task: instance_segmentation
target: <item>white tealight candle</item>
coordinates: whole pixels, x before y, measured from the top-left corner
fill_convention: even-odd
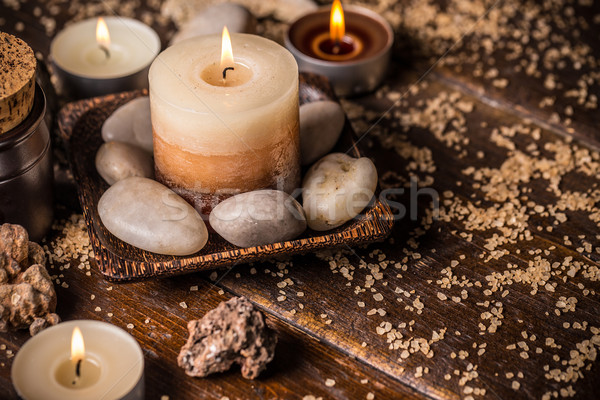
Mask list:
[[[208,212],[216,201],[232,194],[265,188],[272,188],[291,192],[300,185],[299,136],[298,75],[297,65],[292,55],[284,48],[276,43],[261,37],[247,34],[232,34],[229,46],[229,36],[215,35],[202,36],[183,41],[162,52],[152,64],[149,75],[152,128],[154,136],[154,151],[157,179],[180,194],[200,210]]]
[[[71,25],[59,33],[52,42],[50,52],[56,71],[63,83],[63,88],[76,97],[86,97],[133,89],[148,87],[147,75],[149,66],[160,50],[160,40],[156,32],[142,22],[132,19],[120,17],[105,17],[90,19]]]
[[[133,337],[123,330],[113,325],[98,321],[80,320],[62,323],[41,332],[25,343],[18,353],[13,363],[11,374],[12,381],[19,396],[27,400],[43,399],[47,400],[94,399],[114,400],[119,399],[142,399],[144,395],[144,363],[143,354],[139,345]]]

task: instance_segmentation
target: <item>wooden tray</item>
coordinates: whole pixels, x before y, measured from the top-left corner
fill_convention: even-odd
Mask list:
[[[98,97],[67,104],[58,114],[58,124],[61,137],[68,143],[71,167],[77,186],[80,201],[98,266],[107,279],[116,281],[169,276],[213,269],[239,263],[247,263],[276,256],[310,252],[314,250],[343,245],[351,246],[384,239],[390,232],[394,222],[392,213],[388,205],[377,199],[355,219],[334,230],[322,232],[308,230],[298,239],[274,244],[247,248],[239,248],[223,240],[218,234],[211,232],[207,245],[198,253],[183,257],[157,254],[139,249],[124,242],[112,235],[103,225],[97,211],[98,200],[109,186],[98,174],[95,167],[95,155],[102,142],[101,127],[106,118],[118,107],[139,96],[146,95],[147,91],[135,91]],[[327,99],[336,101],[332,90],[325,78],[315,75],[302,73],[300,77],[300,103],[304,103]],[[347,120],[343,132],[334,151],[348,152],[354,156],[361,156],[354,142],[354,132]]]

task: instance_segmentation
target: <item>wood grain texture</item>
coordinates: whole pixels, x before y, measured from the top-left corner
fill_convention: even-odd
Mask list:
[[[600,147],[598,96],[600,92],[600,77],[598,73],[600,50],[600,16],[600,3],[593,1],[538,2],[533,1],[504,1],[495,5],[497,9],[482,19],[481,24],[466,36],[445,58],[437,72],[447,82],[471,93],[475,93],[498,106],[517,113],[523,118],[530,118],[552,130],[589,141],[596,149]],[[495,2],[487,2],[490,9]]]
[[[365,398],[370,391],[376,398],[503,399],[556,398],[595,399],[600,398],[598,354],[600,233],[595,213],[600,203],[595,192],[599,187],[597,144],[598,111],[564,94],[596,70],[587,63],[580,69],[539,67],[540,76],[530,76],[517,66],[542,55],[539,42],[566,37],[569,43],[561,57],[569,58],[571,49],[589,47],[588,61],[598,58],[598,1],[501,1],[501,9],[473,25],[494,1],[462,1],[404,0],[396,2],[367,2],[396,25],[397,43],[392,71],[383,88],[374,95],[342,102],[365,151],[377,163],[383,190],[403,187],[406,192],[393,197],[392,212],[411,211],[410,176],[417,177],[422,189],[430,187],[440,193],[442,219],[428,222],[431,203],[426,194],[416,202],[417,219],[406,217],[396,223],[391,237],[385,243],[241,266],[213,273],[118,285],[105,282],[92,262],[91,276],[84,275],[74,260],[70,269],[56,270],[60,313],[64,319],[88,318],[103,319],[122,327],[134,323],[133,333],[147,353],[147,397],[155,399],[166,393],[172,398],[301,398],[309,393],[326,398]],[[269,324],[279,331],[283,345],[264,378],[256,382],[243,381],[235,371],[201,380],[187,378],[173,363],[179,347],[185,340],[185,321],[199,316],[230,294],[245,294],[268,314]],[[26,29],[18,35],[46,56],[50,39],[32,10],[43,3],[29,1],[16,11],[0,3],[0,15],[10,21],[0,28],[15,34],[14,21],[25,21]],[[429,75],[423,84],[413,85],[437,58],[423,58],[412,52],[438,42],[438,56],[450,49],[451,58]],[[0,350],[0,393],[15,397],[9,380],[10,354]],[[527,31],[530,40],[519,60],[507,59],[509,42],[521,41]],[[27,338],[25,333],[0,335],[0,340],[14,353]],[[491,189],[504,185],[516,194],[504,201],[491,197]],[[73,189],[60,189],[60,203],[75,211]],[[519,232],[511,243],[494,244],[506,227]],[[597,79],[588,81],[586,101],[598,93]],[[512,130],[519,125],[545,128],[536,133]],[[57,17],[58,30],[72,15],[63,10]],[[282,24],[270,17],[261,20],[261,29]],[[515,37],[493,37],[493,30],[499,26]],[[550,90],[545,83],[548,72],[560,86]],[[170,30],[154,25],[165,44]],[[216,295],[209,278],[228,294]],[[480,226],[484,214],[497,225]],[[547,24],[548,19],[565,18],[566,24]],[[150,8],[144,3],[134,12],[140,15]],[[473,32],[453,46],[454,42],[472,28]],[[430,343],[445,328],[444,339]],[[188,292],[191,285],[199,285],[199,292]],[[333,387],[324,384],[327,378],[336,380]],[[541,106],[548,98],[555,98],[552,105]],[[509,181],[514,174],[528,180]],[[545,35],[534,38],[532,28]],[[498,68],[498,77],[488,71]]]
[[[267,323],[278,332],[279,340],[275,358],[261,377],[252,381],[242,378],[238,368],[203,379],[189,377],[177,365],[176,357],[187,338],[187,321],[201,317],[207,312],[232,296],[227,292],[221,292],[202,275],[194,274],[182,277],[126,284],[113,284],[105,280],[92,260],[91,275],[85,275],[87,270],[78,268],[79,260],[73,260],[49,269],[50,274],[61,282],[56,288],[59,301],[57,311],[63,320],[90,319],[106,321],[122,328],[133,335],[140,344],[145,356],[146,398],[155,400],[166,394],[172,399],[220,399],[224,396],[234,399],[299,399],[310,394],[327,398],[364,398],[371,392],[378,398],[392,398],[400,393],[410,400],[421,399],[417,392],[332,349],[325,343],[267,314]],[[0,399],[17,399],[10,380],[10,370],[14,355],[29,336],[28,330],[0,334],[0,346],[5,345],[6,349],[0,351]],[[63,233],[55,230],[48,238],[49,243],[65,237]],[[329,387],[324,384],[327,379],[335,379],[335,386]],[[59,218],[68,217],[71,211],[63,210]],[[197,291],[190,291],[191,286],[197,286]],[[180,302],[185,302],[187,308],[181,307]]]
[[[286,321],[324,339],[338,349],[437,399],[459,399],[472,394],[471,389],[485,390],[484,398],[540,398],[548,392],[574,389],[578,398],[594,398],[600,394],[597,384],[598,365],[592,360],[583,361],[580,371],[584,378],[566,382],[546,378],[547,369],[565,369],[564,365],[583,343],[598,341],[597,332],[588,327],[600,327],[598,272],[599,250],[585,251],[582,246],[587,239],[598,249],[598,223],[589,219],[586,213],[568,210],[568,220],[561,224],[533,210],[539,205],[550,206],[557,200],[542,175],[523,184],[531,239],[520,238],[505,247],[511,252],[495,260],[486,246],[497,231],[491,227],[478,230],[467,230],[469,218],[449,211],[442,201],[467,205],[474,221],[477,213],[501,208],[504,203],[491,201],[479,187],[479,182],[464,171],[470,168],[519,168],[506,160],[535,144],[536,148],[549,150],[548,144],[566,143],[553,132],[539,129],[540,138],[518,133],[511,140],[515,150],[504,149],[491,139],[491,130],[523,124],[522,120],[434,80],[428,80],[406,98],[362,141],[369,155],[374,153],[380,175],[390,177],[383,180],[383,187],[405,184],[403,173],[420,153],[405,153],[407,148],[430,151],[435,171],[410,171],[442,197],[441,220],[423,224],[431,204],[427,196],[418,203],[418,217],[415,221],[408,215],[396,223],[391,238],[382,245],[343,249],[340,253],[319,252],[316,257],[292,258],[281,264],[257,265],[254,275],[245,268],[235,268],[218,284],[234,293],[246,296]],[[563,190],[582,193],[588,188],[598,188],[599,169],[592,175],[573,173],[565,176],[560,185]],[[464,119],[464,140],[458,149],[447,144],[431,127],[418,126],[430,117],[433,126],[462,127],[457,121]],[[569,257],[587,265],[590,274],[564,275],[562,262]],[[577,306],[573,312],[556,314],[560,298],[577,298]],[[531,270],[548,261],[548,274],[544,280]],[[394,199],[408,210],[411,206],[410,193]],[[500,315],[498,331],[487,331],[494,313]],[[400,79],[388,92],[403,93],[407,88]],[[438,98],[450,99],[454,94],[456,100],[452,108]],[[546,338],[554,338],[560,349],[547,345]],[[495,290],[491,283],[498,277],[505,277]],[[386,102],[379,100],[380,112],[388,110]],[[511,269],[523,278],[509,278]],[[473,111],[451,115],[461,108]],[[373,104],[373,98],[364,98],[364,104]],[[443,331],[445,339],[434,341]],[[574,243],[565,244],[565,235]],[[550,161],[554,155],[543,153]],[[358,120],[357,131],[364,126]]]

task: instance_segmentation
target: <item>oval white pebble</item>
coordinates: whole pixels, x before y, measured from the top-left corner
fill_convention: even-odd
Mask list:
[[[210,224],[214,230],[230,243],[240,247],[246,247],[264,245],[294,239],[306,229],[306,221],[302,207],[296,200],[285,192],[274,190],[258,190],[237,195],[229,198],[218,204],[212,211],[209,218]]]
[[[141,97],[137,104],[137,108],[133,118],[133,131],[135,140],[141,148],[153,154],[153,133],[151,121],[150,101],[148,97]]]
[[[306,214],[308,225],[311,229],[322,231],[332,229],[339,226],[355,217],[367,206],[374,194],[377,184],[377,171],[371,160],[365,157],[356,159],[342,153],[333,153],[324,157],[310,168],[303,181],[303,207]]]
[[[194,253],[202,249],[208,240],[208,233],[205,223],[193,207],[166,186],[147,178],[132,177],[117,182],[104,193],[98,203],[98,212],[102,222],[111,233],[120,239],[141,249],[161,254],[178,255],[186,255]]]
[[[345,115],[343,109],[338,103],[331,101],[319,101],[303,104],[300,108],[299,114],[300,124],[300,135],[301,155],[302,165],[309,165],[328,153],[335,145],[342,131],[345,121]]]
[[[140,177],[152,178],[154,169],[152,157],[147,152],[136,146],[123,142],[111,141],[101,145],[96,155],[95,162],[96,168],[98,172],[107,183],[111,185],[118,181],[126,178],[135,176]]]
[[[212,34],[220,34],[226,25],[230,33],[254,33],[256,29],[256,19],[247,8],[241,5],[233,3],[221,3],[216,5],[208,6],[184,24],[171,40],[171,45],[193,37]]]
[[[104,141],[117,141],[126,142],[140,147],[152,153],[152,130],[150,120],[150,105],[148,96],[143,96],[132,100],[115,110],[111,116],[107,118],[102,127],[102,137]]]

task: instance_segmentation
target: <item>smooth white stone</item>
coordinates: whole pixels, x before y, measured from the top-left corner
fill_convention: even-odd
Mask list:
[[[140,147],[152,154],[153,152],[153,135],[150,110],[150,102],[149,97],[146,96],[136,100],[136,110],[133,119],[133,126],[134,138]]]
[[[345,115],[343,109],[338,103],[331,101],[319,101],[303,104],[300,108],[299,114],[300,126],[300,135],[301,155],[302,165],[309,165],[331,151],[338,140],[344,126],[345,120]]]
[[[314,0],[272,0],[268,1],[262,0],[236,0],[238,1],[250,9],[258,18],[267,18],[271,17],[279,21],[285,22],[289,24],[296,20],[300,17],[308,13],[316,10],[319,6]]]
[[[364,157],[356,159],[342,153],[332,153],[321,159],[308,170],[303,182],[303,207],[306,214],[308,225],[311,229],[322,231],[332,229],[341,225],[358,215],[370,201],[374,194],[377,183],[377,171],[371,160]]]
[[[274,190],[258,190],[237,195],[229,198],[218,204],[212,211],[209,217],[210,224],[214,230],[230,243],[240,247],[249,247],[275,243],[293,239],[303,232],[306,228],[306,221],[302,207],[296,200],[285,192]]]
[[[152,158],[149,153],[138,147],[124,142],[111,141],[101,145],[96,155],[95,162],[96,168],[98,172],[107,183],[111,185],[120,180],[135,176],[140,177],[152,178],[154,169]]]
[[[151,141],[152,139],[152,130],[150,120],[150,105],[148,96],[144,96],[132,100],[115,110],[111,116],[107,118],[102,127],[102,137],[105,142],[114,141],[118,141],[130,143],[140,147],[152,153]]]
[[[208,240],[208,233],[205,223],[195,209],[173,191],[159,183],[150,179],[137,177],[132,177],[117,182],[103,194],[98,203],[98,212],[103,223],[108,230],[118,238],[138,248],[156,253],[174,255],[186,255],[195,253],[202,249]]]
[[[233,3],[220,3],[206,8],[184,24],[171,40],[171,45],[196,36],[222,33],[223,27],[227,26],[229,33],[255,33],[257,21],[248,9],[241,5]]]

